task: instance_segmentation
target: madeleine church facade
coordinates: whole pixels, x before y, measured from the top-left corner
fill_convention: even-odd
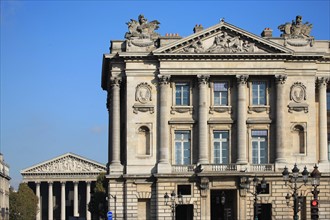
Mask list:
[[[161,24],[156,20],[150,22],[141,14],[137,20],[131,19],[124,40],[111,40],[110,53],[103,55],[102,78],[102,89],[107,92],[107,106],[109,113],[109,158],[107,178],[109,182],[109,209],[116,219],[158,219],[203,220],[252,219],[254,211],[254,196],[242,186],[245,180],[255,176],[266,179],[267,188],[257,196],[262,212],[258,219],[293,219],[293,200],[286,202],[286,195],[293,192],[283,181],[282,172],[285,167],[292,168],[296,163],[301,172],[305,166],[310,173],[316,163],[322,175],[319,190],[319,207],[320,219],[330,219],[330,174],[329,151],[330,115],[330,41],[314,39],[311,24],[303,22],[300,15],[294,21],[280,25],[281,36],[273,37],[271,28],[265,28],[260,37],[223,20],[208,28],[196,24],[190,36],[182,37],[177,34],[167,34],[161,37],[156,31]],[[300,219],[310,219],[311,185],[309,181],[298,190],[302,201],[299,213]]]

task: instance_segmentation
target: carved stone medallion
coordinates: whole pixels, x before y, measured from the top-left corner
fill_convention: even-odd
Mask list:
[[[295,101],[296,103],[300,103],[305,100],[306,100],[306,88],[302,83],[298,82],[295,82],[291,87],[290,96],[291,100]]]
[[[135,99],[141,103],[144,104],[151,101],[152,96],[151,93],[151,86],[144,82],[145,83],[140,83],[136,88]]]

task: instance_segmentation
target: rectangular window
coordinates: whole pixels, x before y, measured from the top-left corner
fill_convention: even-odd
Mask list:
[[[330,133],[328,133],[328,159],[330,162]]]
[[[253,164],[267,164],[268,162],[268,131],[266,130],[252,130],[252,160]]]
[[[228,104],[228,83],[226,82],[218,82],[214,83],[214,105],[217,106],[227,106]]]
[[[214,131],[213,134],[213,139],[214,157],[214,163],[217,164],[228,164],[229,162],[228,150],[229,140],[229,131]]]
[[[266,105],[266,82],[262,82],[258,81],[256,82],[252,82],[252,104],[255,105]]]
[[[178,165],[186,165],[191,164],[191,142],[190,131],[175,131],[175,163]]]
[[[176,83],[175,86],[176,91],[175,95],[176,99],[175,101],[177,106],[189,106],[190,104],[190,87],[189,83]]]

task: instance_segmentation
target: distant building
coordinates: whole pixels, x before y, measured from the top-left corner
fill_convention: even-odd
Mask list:
[[[4,219],[9,219],[9,196],[10,182],[9,169],[9,165],[4,162],[4,159],[3,154],[0,153],[0,219],[6,220]]]
[[[244,189],[246,178],[252,179],[256,175],[267,180],[267,188],[258,196],[261,207],[261,219],[292,219],[293,213],[291,191],[284,183],[282,175],[285,165],[291,170],[296,162],[301,174],[305,165],[310,173],[317,163],[322,174],[319,197],[319,219],[330,219],[330,173],[329,152],[330,120],[330,58],[329,39],[317,40],[310,35],[312,24],[302,23],[301,16],[297,16],[295,21],[280,25],[281,37],[273,37],[272,30],[267,28],[258,36],[222,20],[213,26],[204,29],[202,25],[196,25],[193,34],[183,38],[176,34],[161,36],[155,32],[161,24],[156,20],[150,22],[141,14],[138,20],[131,19],[128,23],[128,31],[125,35],[126,40],[112,40],[110,53],[103,56],[102,87],[107,93],[107,106],[109,113],[109,172],[107,176],[109,183],[109,209],[114,213],[116,220],[129,219],[152,219],[165,220],[173,218],[180,220],[216,220],[235,219],[242,220],[253,219],[254,207],[253,196]],[[311,183],[299,189],[301,219],[310,219]],[[182,200],[171,207],[164,200],[173,193],[182,195]],[[289,192],[289,206],[285,201]]]
[[[101,172],[106,172],[106,167],[102,164],[85,158],[72,153],[68,153],[60,156],[25,169],[21,171],[23,178],[23,182],[26,182],[34,191],[39,199],[39,202],[38,206],[40,211],[35,218],[38,220],[64,220],[68,219],[91,220],[91,214],[88,210],[88,203],[90,202],[92,189],[94,188],[97,177]]]

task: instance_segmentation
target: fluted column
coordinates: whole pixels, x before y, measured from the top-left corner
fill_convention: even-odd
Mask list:
[[[170,148],[169,139],[169,135],[168,118],[167,116],[169,112],[168,110],[168,106],[167,99],[170,76],[166,76],[160,75],[158,76],[159,84],[160,95],[159,97],[160,101],[159,116],[159,142],[158,140],[159,148],[159,159],[157,171],[162,173],[166,173],[172,171],[170,170],[169,157],[169,146]]]
[[[88,205],[90,201],[91,197],[90,198],[91,188],[91,183],[92,182],[88,181],[86,183],[86,220],[91,220],[91,214],[88,210]]]
[[[327,141],[327,113],[326,104],[327,106],[326,99],[326,93],[327,83],[329,82],[329,78],[323,77],[318,77],[317,80],[318,89],[319,97],[319,148],[320,160],[319,158],[320,163],[324,162],[328,162]]]
[[[38,203],[37,206],[38,210],[37,211],[36,220],[41,220],[41,211],[43,211],[39,208],[41,208],[41,204],[40,189],[40,182],[35,182],[36,186],[36,195],[38,199]]]
[[[53,182],[48,182],[48,220],[53,220]]]
[[[286,163],[285,156],[284,136],[284,132],[286,132],[286,130],[284,124],[285,123],[284,118],[284,113],[283,109],[285,108],[283,99],[285,98],[284,93],[284,85],[287,78],[287,75],[277,75],[275,76],[276,82],[276,91],[277,89],[276,98],[276,162],[279,163]]]
[[[66,203],[65,190],[65,186],[66,182],[64,181],[62,182],[61,183],[61,220],[66,219]]]
[[[199,138],[199,146],[198,163],[201,164],[208,164],[209,162],[208,157],[209,155],[208,150],[209,152],[208,139],[207,118],[208,114],[207,113],[207,89],[208,85],[209,77],[208,75],[198,75],[199,91],[199,105],[198,114]]]
[[[76,182],[73,182],[74,186],[74,202],[73,206],[74,210],[73,210],[74,212],[73,213],[74,217],[79,217],[78,202],[78,186],[79,182],[78,181],[74,181]]]
[[[120,160],[120,89],[121,79],[116,77],[114,77],[110,79],[110,86],[108,93],[110,93],[111,100],[110,101],[110,106],[107,107],[111,110],[110,111],[109,124],[111,124],[109,131],[110,132],[109,137],[110,137],[109,144],[109,151],[110,155],[109,155],[111,170],[110,168],[110,172],[122,172],[122,166]]]
[[[247,127],[246,123],[247,115],[247,110],[246,103],[247,105],[246,96],[246,87],[248,76],[249,75],[237,75],[238,96],[237,115],[237,145],[238,153],[237,164],[247,164],[247,139],[246,141],[247,133]]]

